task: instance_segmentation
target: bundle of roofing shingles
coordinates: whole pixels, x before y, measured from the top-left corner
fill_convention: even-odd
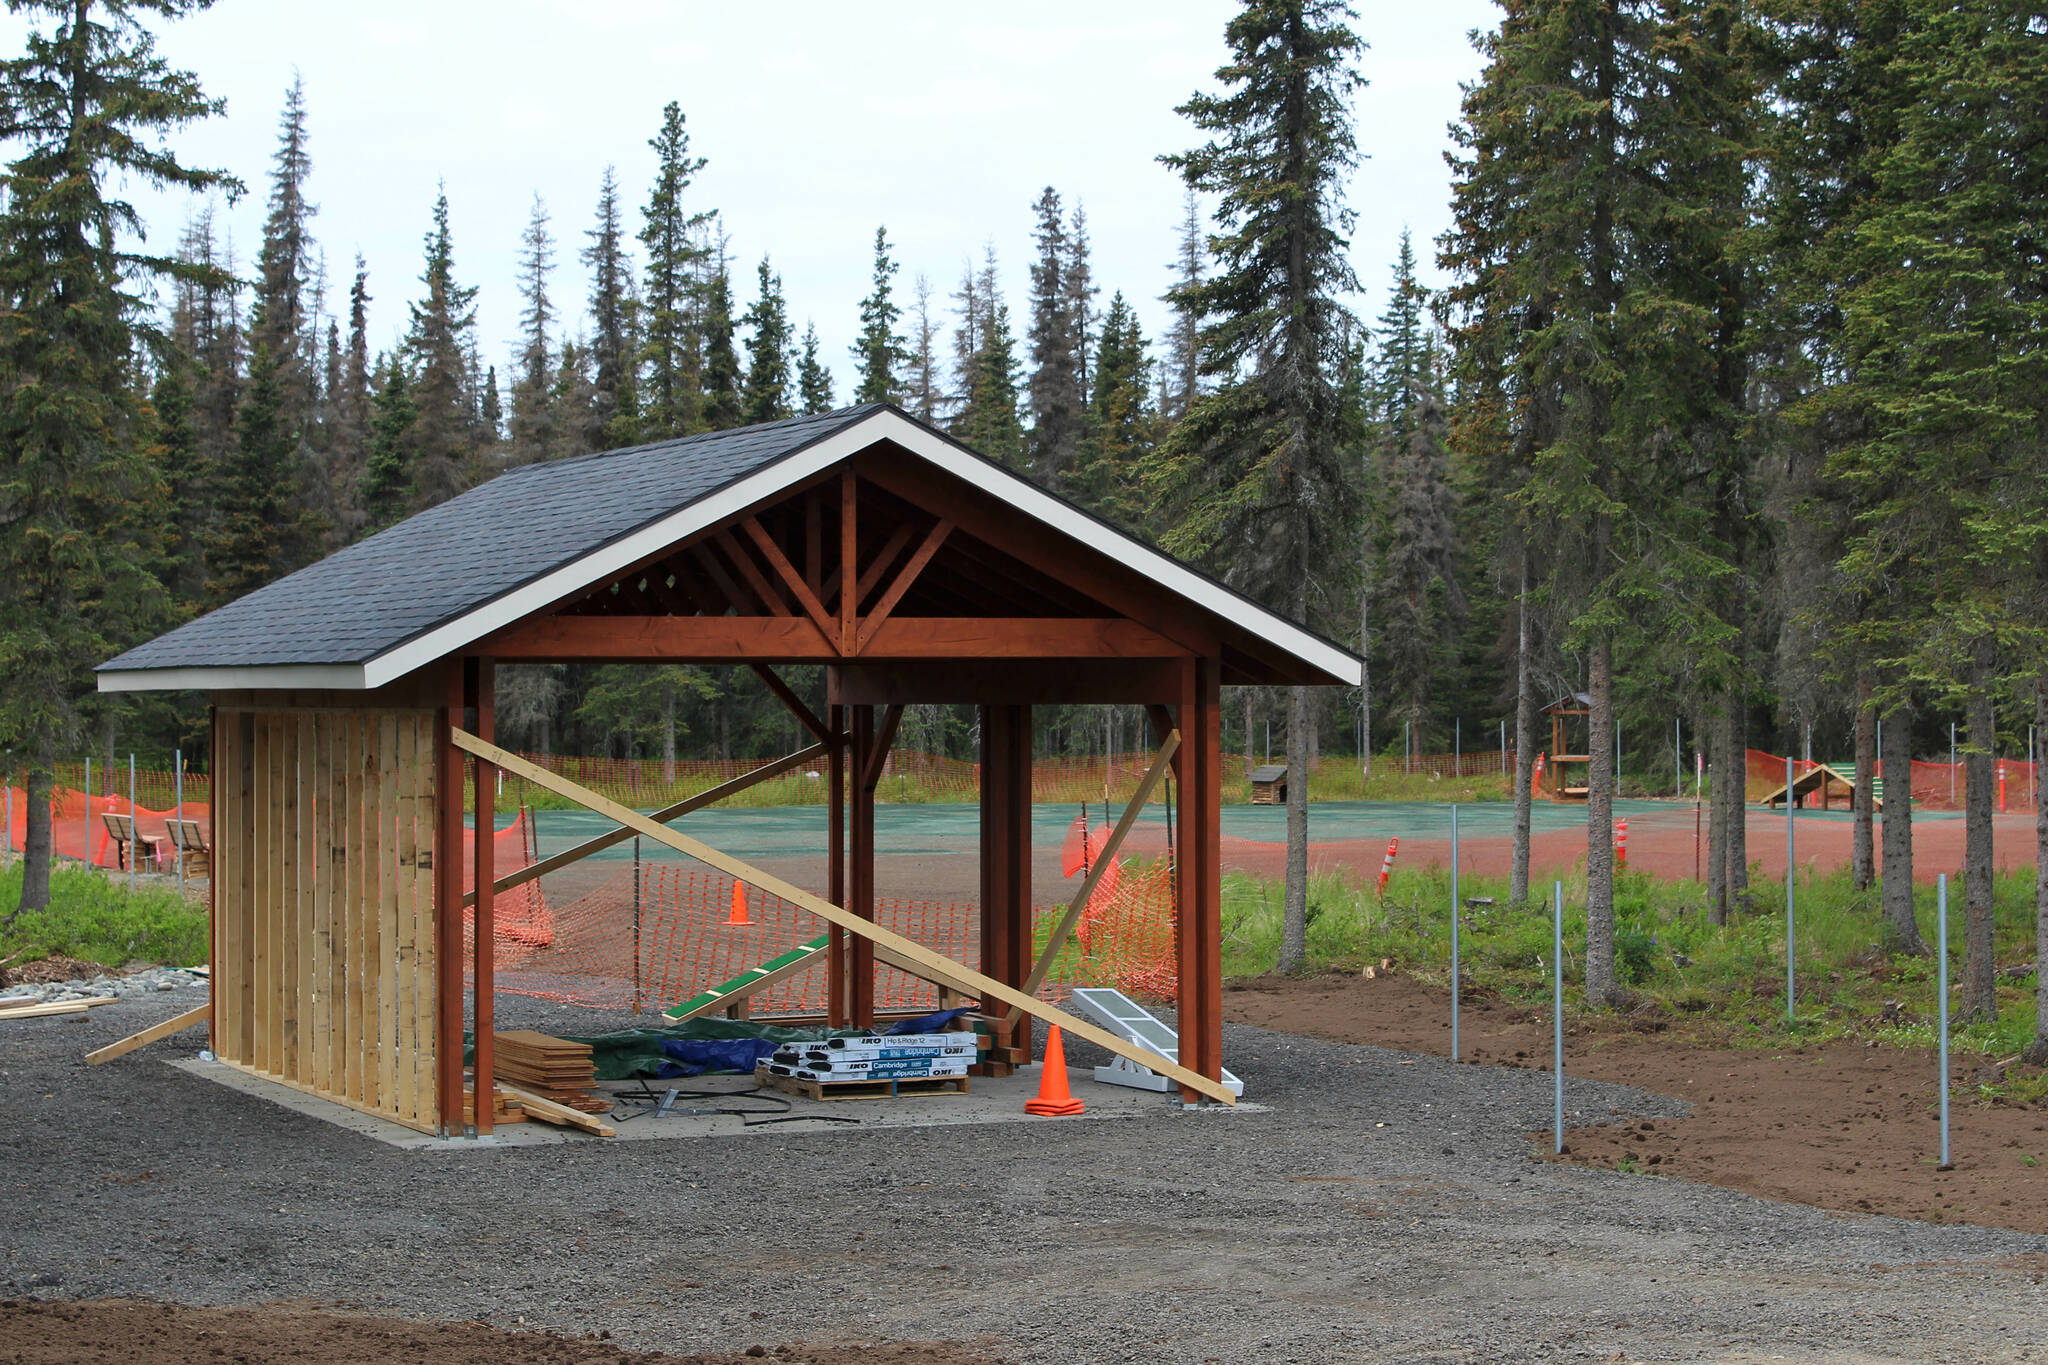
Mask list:
[[[770,1074],[829,1085],[835,1083],[925,1079],[965,1076],[977,1055],[976,1035],[970,1031],[916,1035],[866,1035],[785,1044],[757,1068]]]

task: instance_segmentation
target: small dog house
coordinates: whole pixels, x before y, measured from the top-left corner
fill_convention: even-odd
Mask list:
[[[1256,768],[1251,775],[1251,803],[1263,805],[1284,805],[1287,799],[1287,769],[1286,765],[1268,764]]]

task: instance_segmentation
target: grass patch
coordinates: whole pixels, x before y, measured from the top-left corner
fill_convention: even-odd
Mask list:
[[[1720,927],[1709,921],[1703,885],[1624,873],[1616,884],[1616,971],[1638,1007],[1688,1018],[1730,1042],[1770,1046],[1848,1036],[1883,1038],[1904,1045],[1933,1046],[1937,1027],[1934,961],[1889,952],[1883,945],[1883,920],[1877,891],[1857,892],[1846,871],[1797,881],[1797,1017],[1785,1018],[1785,883],[1752,880],[1752,911]],[[1368,881],[1337,870],[1310,877],[1307,934],[1308,966],[1314,970],[1353,970],[1388,957],[1420,981],[1449,984],[1449,871],[1434,867],[1394,872],[1383,900]],[[1494,897],[1495,907],[1465,913],[1460,952],[1467,987],[1535,1005],[1549,1000],[1552,936],[1548,880],[1528,907],[1508,906],[1506,880],[1466,875],[1459,880],[1461,897]],[[1227,872],[1222,897],[1225,972],[1237,976],[1270,971],[1278,955],[1284,897],[1282,882]],[[2036,1027],[2035,977],[2000,978],[1997,1022],[1965,1024],[1952,1018],[1951,1047],[1958,1052],[2006,1059],[2027,1047]],[[2004,964],[2034,958],[2033,871],[2028,867],[1996,877],[1996,957]],[[1585,877],[1565,881],[1564,963],[1568,998],[1584,989]],[[1950,887],[1951,1008],[1956,1008],[1962,960],[1963,891],[1959,882]],[[1932,942],[1936,912],[1934,887],[1915,895],[1922,934]]]
[[[16,915],[0,929],[0,959],[21,952],[21,963],[61,954],[112,967],[138,960],[186,967],[207,960],[207,912],[167,890],[139,889],[133,895],[103,873],[61,863],[52,870],[50,907]],[[18,858],[0,868],[0,917],[19,905],[23,865]]]

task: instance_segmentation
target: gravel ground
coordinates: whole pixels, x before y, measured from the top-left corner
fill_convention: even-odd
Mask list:
[[[199,1049],[196,1032],[95,1070],[80,1055],[204,998],[187,987],[66,1017],[0,1023],[0,1297],[141,1295],[209,1306],[291,1298],[397,1315],[547,1327],[575,1336],[602,1329],[623,1346],[686,1352],[795,1341],[973,1340],[1020,1362],[1649,1359],[1653,1360],[2046,1360],[2048,1238],[1835,1214],[1663,1178],[1535,1164],[1527,1134],[1549,1122],[1547,1075],[1472,1067],[1232,1026],[1225,1052],[1267,1113],[1171,1112],[1123,1122],[1019,1124],[517,1149],[402,1152],[163,1066]],[[1581,1120],[1683,1112],[1676,1100],[1579,1082],[1567,1102]],[[612,1021],[506,997],[504,1025],[587,1031]]]

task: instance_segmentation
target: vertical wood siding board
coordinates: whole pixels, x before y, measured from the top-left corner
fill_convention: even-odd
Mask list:
[[[347,712],[341,719],[342,740],[340,757],[343,833],[342,894],[338,926],[342,947],[338,963],[337,1011],[341,1019],[337,1035],[340,1051],[339,1092],[351,1099],[360,1099],[362,1042],[360,1034],[359,975],[361,968],[360,910],[361,846],[359,773],[360,769],[360,719],[354,712]]]
[[[415,721],[411,714],[400,714],[395,721],[395,896],[394,989],[390,1003],[395,1064],[393,1071],[395,1112],[407,1120],[417,1119],[415,1004],[417,843],[413,821],[416,784],[412,768],[417,756]]]
[[[303,1046],[307,1056],[307,1083],[319,1092],[329,1090],[332,948],[331,943],[332,907],[333,833],[331,713],[320,712],[310,716],[306,742],[311,752],[308,774],[312,816],[310,826],[312,888],[309,942],[311,965],[308,987],[310,996],[310,1035]]]
[[[261,1072],[274,1073],[273,1046],[275,1036],[274,989],[273,917],[277,883],[274,808],[275,794],[270,772],[271,714],[259,712],[255,721],[255,798],[253,812],[256,835],[256,892],[253,905],[254,981],[254,1066]]]
[[[282,717],[280,728],[282,893],[280,908],[280,942],[283,970],[280,975],[281,1044],[280,1073],[290,1080],[300,1080],[300,1029],[302,1009],[302,924],[300,916],[302,887],[300,823],[299,738],[303,717],[295,714]]]
[[[438,1006],[438,947],[436,939],[435,865],[432,861],[439,774],[434,760],[438,726],[433,712],[418,720],[416,734],[418,752],[414,814],[415,835],[426,866],[421,867],[415,883],[416,913],[415,1015],[416,1087],[419,1117],[426,1122],[439,1123],[438,1084],[439,1057],[434,1037]]]
[[[398,1111],[397,954],[399,947],[398,899],[397,774],[397,715],[388,711],[378,713],[378,846],[379,930],[377,1020],[379,1052],[379,1105],[383,1110]]]

